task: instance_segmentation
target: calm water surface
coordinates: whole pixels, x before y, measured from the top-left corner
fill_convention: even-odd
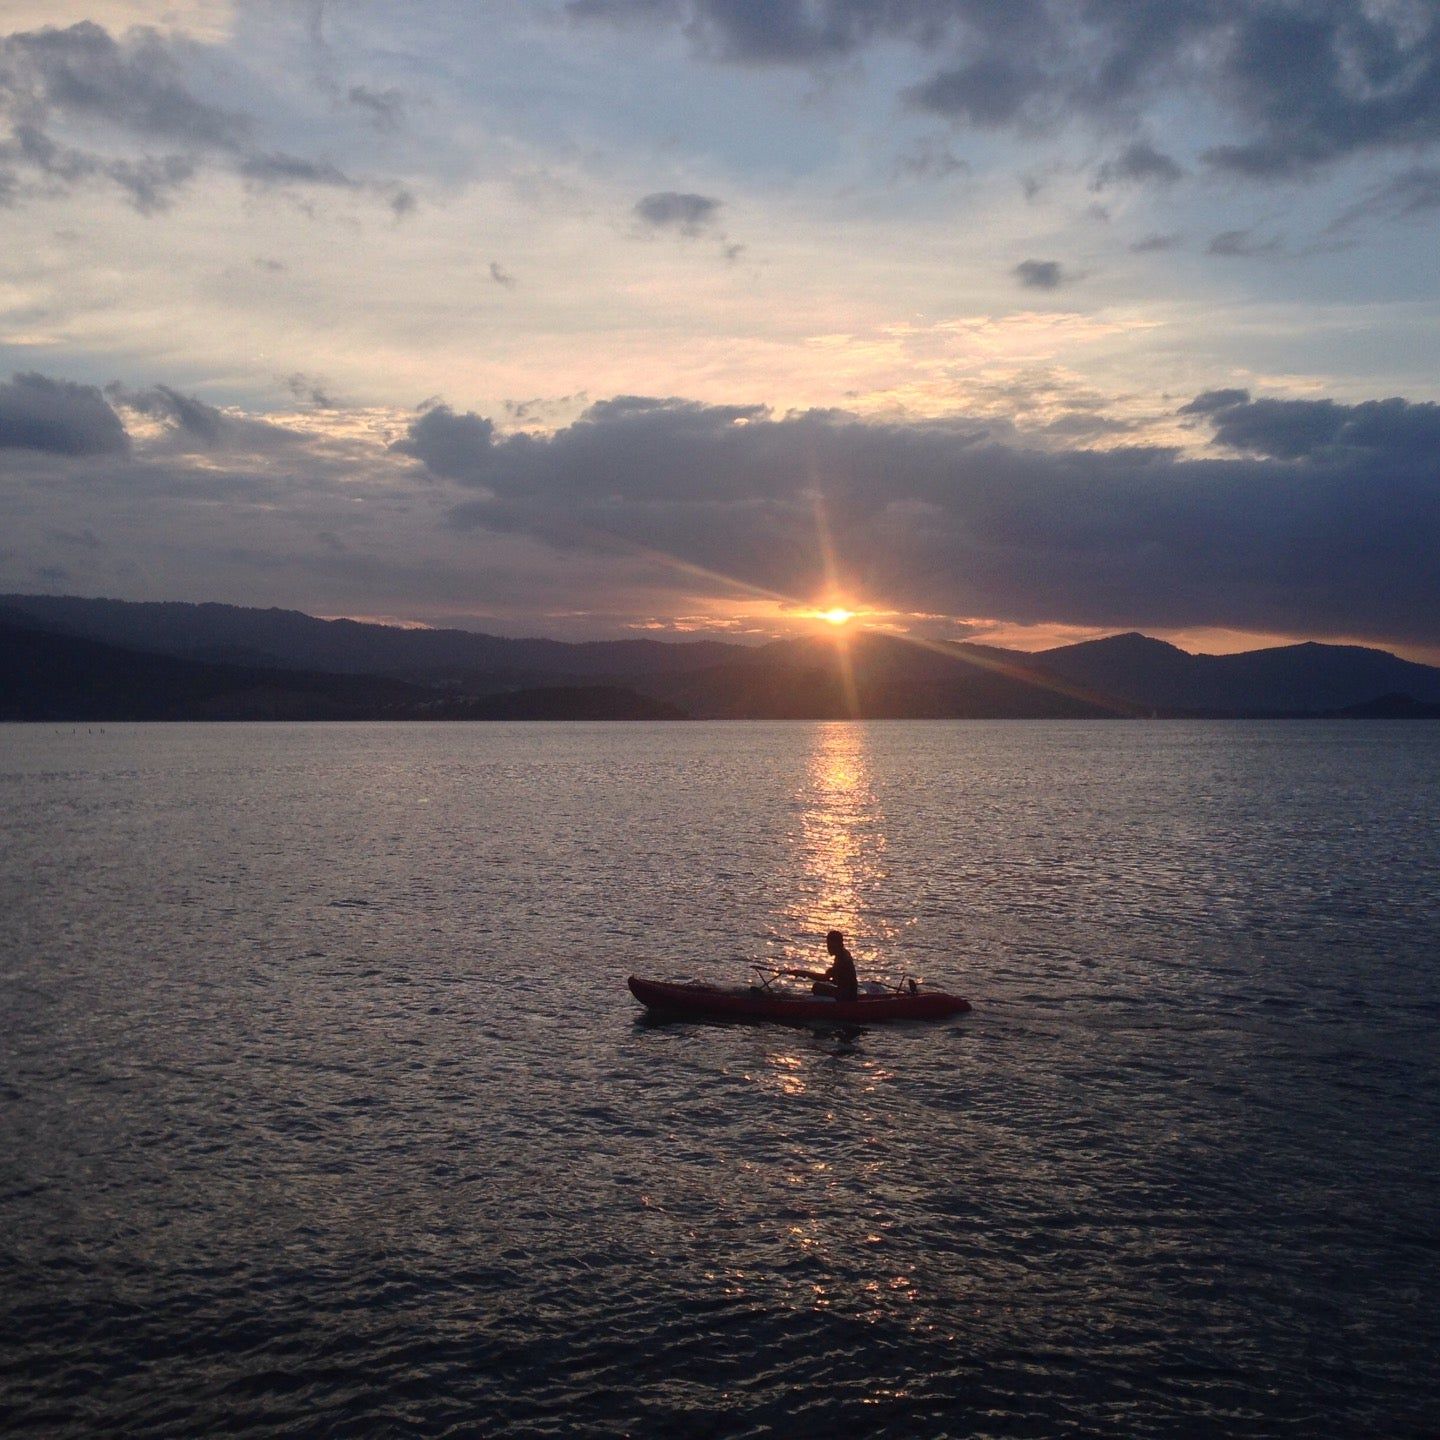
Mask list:
[[[1413,724],[750,724],[633,725],[0,727],[0,1428],[13,1435],[1432,1436],[1440,1430],[1440,726]],[[623,985],[628,972],[734,981],[752,960],[814,962],[829,926],[845,928],[863,970],[916,974],[973,998],[960,1022],[837,1033],[643,1022]]]

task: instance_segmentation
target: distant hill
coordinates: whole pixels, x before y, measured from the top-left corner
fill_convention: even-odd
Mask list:
[[[1133,633],[1041,652],[1030,658],[1050,671],[1137,705],[1172,712],[1208,714],[1283,714],[1332,713],[1364,705],[1386,695],[1407,696],[1418,702],[1440,703],[1440,668],[1416,664],[1377,649],[1308,643],[1227,655],[1190,655],[1172,645]]]
[[[1142,715],[1425,717],[1440,703],[1440,670],[1365,647],[1301,644],[1225,656],[1191,655],[1172,645],[1134,633],[1028,654],[979,645],[922,642],[855,630],[749,647],[715,642],[614,641],[579,644],[322,620],[298,612],[203,604],[139,603],[69,597],[1,596],[0,718],[329,718],[538,719],[793,718],[1098,718]]]
[[[1389,694],[1360,705],[1346,707],[1336,713],[1338,718],[1361,719],[1440,719],[1440,703],[1430,703],[1418,701],[1407,695]]]
[[[339,676],[264,668],[215,665],[123,648],[84,638],[26,628],[0,621],[0,720],[53,721],[250,719],[333,720],[398,718],[415,710],[429,695],[415,686],[375,676]]]
[[[381,675],[428,684],[449,684],[473,694],[520,685],[614,681],[633,674],[667,674],[717,664],[742,648],[714,641],[666,642],[644,639],[575,644],[543,639],[512,639],[466,631],[413,629],[343,620],[324,621],[297,611],[240,607],[213,603],[132,602],[64,596],[4,595],[0,607],[15,619],[114,645],[207,662],[349,674]]]
[[[450,696],[384,676],[346,675],[200,662],[114,646],[93,640],[27,627],[0,613],[0,721],[68,722],[192,720],[324,720],[683,719],[675,708],[617,686],[545,687],[474,699]]]
[[[835,637],[781,641],[735,656],[718,666],[668,677],[633,681],[648,694],[669,700],[696,718],[1100,718],[1134,713],[1134,707],[1044,671],[1016,653],[965,645],[917,645],[888,635],[858,633],[839,643]]]
[[[684,720],[685,713],[673,705],[645,696],[623,687],[608,685],[593,686],[537,687],[472,699],[455,699],[442,702],[435,718],[464,720],[563,721]]]

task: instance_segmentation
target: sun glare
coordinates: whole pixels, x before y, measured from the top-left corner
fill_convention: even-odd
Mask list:
[[[854,611],[838,607],[819,612],[819,618],[834,626],[841,626],[854,617]]]

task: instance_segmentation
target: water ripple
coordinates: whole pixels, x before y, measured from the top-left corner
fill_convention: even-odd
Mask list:
[[[1434,1275],[1440,1244],[1440,976],[1434,964],[1440,854],[1432,804],[1440,741],[1432,727],[871,724],[867,726],[114,727],[100,752],[79,737],[6,730],[0,1047],[0,1423],[13,1435],[795,1436],[1430,1436],[1440,1408]],[[832,922],[848,925],[863,964],[953,985],[979,1002],[962,1022],[848,1034],[642,1022],[622,986],[629,968],[735,980],[751,960],[813,960]]]

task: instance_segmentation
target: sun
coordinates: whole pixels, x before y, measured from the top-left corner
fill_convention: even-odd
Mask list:
[[[818,612],[819,618],[836,627],[842,626],[854,617],[855,612],[841,607],[837,607]]]

